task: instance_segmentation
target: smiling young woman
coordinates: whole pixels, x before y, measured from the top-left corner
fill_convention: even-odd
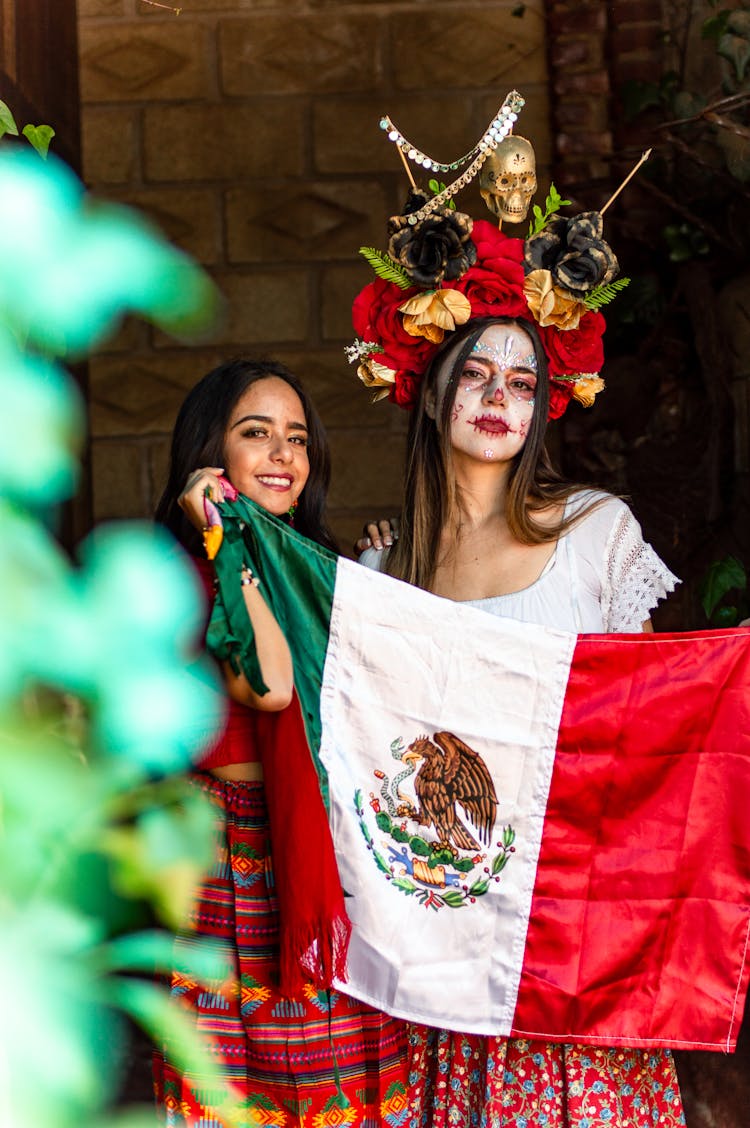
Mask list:
[[[245,568],[235,578],[251,624],[266,693],[258,693],[226,662],[222,670],[229,700],[226,730],[197,767],[192,780],[216,808],[216,862],[197,890],[189,922],[176,939],[172,988],[220,1070],[227,1089],[253,1121],[255,1113],[287,1128],[310,1123],[379,1123],[387,1092],[406,1092],[404,1024],[329,989],[333,972],[343,966],[348,925],[325,814],[308,751],[288,646],[265,599],[265,587]],[[312,543],[336,550],[324,513],[330,471],[328,446],[315,409],[300,382],[280,364],[240,359],[217,367],[195,386],[182,406],[174,428],[170,476],[156,515],[191,555],[211,600],[213,573],[204,555],[202,532],[206,522],[206,495],[219,504],[230,486],[282,520],[294,520],[295,530]],[[172,1046],[165,1045],[154,1061],[157,1096],[167,1125],[223,1125],[205,1077],[183,1074]],[[225,980],[203,986],[181,974],[184,953],[208,938],[222,946],[232,970]]]

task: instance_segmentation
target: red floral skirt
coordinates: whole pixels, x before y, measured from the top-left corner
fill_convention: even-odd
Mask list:
[[[685,1122],[674,1062],[670,1051],[611,1049],[461,1034],[412,1025],[409,1029],[409,1082],[410,1128],[445,1128],[456,1125],[468,1128],[636,1128],[682,1128]]]
[[[407,1124],[405,1025],[336,991],[320,991],[310,984],[298,998],[282,997],[278,991],[278,916],[268,842],[268,828],[262,784],[228,783],[206,775],[197,780],[220,810],[217,865],[199,890],[188,932],[176,938],[175,967],[186,966],[180,954],[207,936],[223,945],[235,971],[227,982],[200,985],[175,970],[170,989],[192,1016],[234,1097],[249,1110],[248,1122],[276,1128],[338,1128],[341,1124],[365,1128],[381,1124],[396,1128]],[[168,1045],[154,1056],[155,1093],[167,1126],[223,1128],[203,1078],[182,1075],[171,1060]]]

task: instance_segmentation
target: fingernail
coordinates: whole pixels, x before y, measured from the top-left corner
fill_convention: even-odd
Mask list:
[[[384,539],[384,545],[387,547],[391,547],[393,542],[391,537],[387,536]]]

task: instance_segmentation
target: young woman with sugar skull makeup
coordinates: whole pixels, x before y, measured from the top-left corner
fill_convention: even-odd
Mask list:
[[[447,598],[466,602],[488,612],[576,632],[650,631],[649,612],[676,581],[642,537],[637,521],[623,501],[602,492],[578,487],[562,479],[553,468],[544,446],[550,397],[546,357],[533,322],[525,319],[480,318],[457,330],[428,366],[413,413],[408,437],[404,505],[397,538],[391,549],[370,547],[360,561]],[[494,1128],[539,1125],[555,1128],[663,1125],[672,1128],[685,1124],[671,1051],[578,1046],[468,1034],[413,1025],[407,1029],[411,1123],[429,1128],[479,1124]],[[373,541],[383,539],[379,526],[368,527]]]
[[[397,536],[386,522],[370,524],[362,563],[443,597],[468,603],[489,613],[572,632],[638,632],[651,629],[650,612],[675,585],[675,578],[643,539],[639,525],[626,504],[614,496],[567,482],[553,468],[544,443],[549,419],[560,417],[573,397],[589,407],[601,388],[603,319],[594,296],[617,276],[617,261],[602,237],[602,216],[595,212],[553,220],[529,239],[509,238],[487,221],[476,221],[449,208],[450,187],[434,198],[414,191],[401,215],[389,220],[388,274],[374,264],[379,277],[356,297],[352,314],[357,338],[347,353],[364,384],[412,411],[407,443],[403,507]],[[484,1128],[652,1128],[677,1128],[685,1123],[673,1059],[670,1050],[572,1045],[443,1030],[408,1025],[409,1124],[419,1128],[480,1125]],[[502,110],[480,144],[491,146],[504,121]],[[389,118],[384,119],[392,141],[403,139]]]

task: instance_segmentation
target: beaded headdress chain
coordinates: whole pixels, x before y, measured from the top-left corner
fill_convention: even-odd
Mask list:
[[[600,310],[629,280],[617,279],[618,262],[603,236],[602,216],[615,194],[600,212],[590,211],[568,218],[556,214],[567,202],[551,187],[544,212],[535,205],[527,239],[509,237],[501,231],[502,223],[524,221],[536,186],[535,161],[530,143],[512,133],[525,99],[516,91],[511,91],[474,148],[451,163],[436,161],[406,139],[387,115],[379,123],[402,157],[412,187],[402,214],[389,218],[387,252],[365,247],[359,249],[378,275],[354,300],[353,317],[356,339],[346,352],[365,385],[375,389],[375,399],[387,397],[405,407],[414,406],[425,369],[448,333],[475,317],[524,317],[535,321],[547,359],[550,382],[550,419],[560,416],[572,397],[589,406],[604,385],[599,373],[604,359],[602,343],[605,322]],[[453,196],[479,175],[481,194],[498,223],[478,220],[456,210]],[[461,172],[448,186],[431,177],[428,191],[417,187],[408,162],[431,173]]]

